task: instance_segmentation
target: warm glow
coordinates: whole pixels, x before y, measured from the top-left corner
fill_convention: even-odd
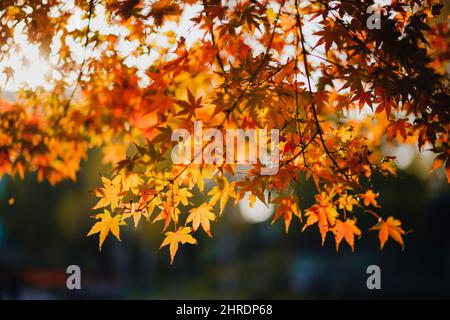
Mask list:
[[[24,24],[19,24],[14,31],[14,38],[15,48],[13,53],[6,59],[0,61],[0,70],[9,70],[13,72],[8,76],[8,72],[0,73],[0,87],[4,88],[5,91],[16,91],[21,87],[33,89],[39,86],[49,87],[50,78],[57,76],[52,71],[51,67],[48,61],[42,57],[38,46],[29,43],[23,32]],[[6,45],[7,47],[10,43],[9,41]]]
[[[239,201],[238,205],[239,205],[240,212],[244,220],[250,223],[260,223],[268,220],[273,214],[275,209],[275,205],[271,204],[268,206],[261,201],[257,198],[253,206],[250,208],[249,194],[248,192],[243,199]]]
[[[41,56],[37,47],[30,45],[24,45],[24,50],[26,54],[21,56],[19,55],[13,57],[8,64],[14,71],[13,75],[7,81],[5,73],[1,75],[0,83],[4,86],[6,91],[17,91],[19,88],[24,87],[34,89],[39,86],[43,86],[45,87],[49,85],[49,78],[52,75],[50,65]]]

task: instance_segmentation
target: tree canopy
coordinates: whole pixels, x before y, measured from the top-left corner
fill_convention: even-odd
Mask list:
[[[36,172],[39,179],[55,184],[65,179],[75,180],[81,162],[91,148],[102,148],[104,162],[112,165],[113,171],[102,173],[101,186],[92,191],[99,201],[94,207],[96,221],[88,235],[99,234],[99,249],[110,232],[120,241],[120,230],[128,224],[136,226],[142,221],[159,222],[165,234],[161,247],[168,246],[172,262],[180,244],[197,244],[196,233],[203,232],[211,236],[211,223],[217,223],[227,203],[236,203],[245,197],[278,205],[272,222],[283,221],[287,233],[293,219],[300,219],[304,230],[316,225],[323,241],[328,234],[334,236],[337,250],[343,239],[354,250],[355,237],[362,236],[356,219],[372,219],[382,247],[390,237],[403,247],[405,231],[400,221],[384,211],[376,200],[382,197],[370,179],[377,173],[396,175],[395,158],[383,152],[383,144],[415,144],[420,151],[436,153],[433,170],[444,167],[450,183],[449,112],[449,49],[450,29],[440,0],[393,0],[387,4],[369,0],[314,1],[286,0],[240,0],[234,1],[198,0],[1,0],[0,5],[0,71],[4,89],[20,69],[33,65],[24,46],[36,46],[48,66],[45,83],[34,87],[22,85],[11,99],[3,94],[0,101],[0,174],[23,177],[28,172]],[[213,128],[225,133],[227,129],[279,129],[279,168],[274,175],[261,175],[261,161],[243,168],[234,162],[196,163],[196,152],[187,163],[175,163],[169,158],[176,141],[171,140],[172,132],[181,128],[192,131],[196,121],[202,121],[204,129]],[[295,186],[305,179],[314,181],[317,191],[313,206],[304,206]],[[196,192],[204,195],[201,202],[193,200]],[[205,141],[201,152],[212,142]]]

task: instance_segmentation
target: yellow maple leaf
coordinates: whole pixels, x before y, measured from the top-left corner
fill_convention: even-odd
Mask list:
[[[119,203],[122,197],[122,190],[121,177],[117,175],[112,181],[105,177],[101,178],[105,188],[98,188],[94,190],[95,195],[101,198],[93,208],[93,210],[105,207],[110,205],[112,210],[113,210],[119,206]]]
[[[122,176],[122,187],[123,191],[130,191],[134,193],[135,194],[137,194],[139,190],[139,186],[143,183],[143,181],[139,175],[134,173],[130,173],[132,174],[127,174]]]
[[[176,224],[178,223],[178,216],[179,216],[181,212],[178,207],[175,207],[173,202],[171,201],[166,201],[161,204],[162,208],[161,212],[157,215],[153,221],[153,223],[157,222],[158,221],[164,220],[164,230],[166,230],[169,225],[172,221]]]
[[[162,244],[161,243],[160,249],[165,246],[170,245],[169,248],[171,260],[171,264],[172,264],[176,253],[178,249],[179,243],[184,244],[186,243],[195,244],[197,243],[196,239],[191,235],[190,234],[192,230],[190,227],[180,227],[177,231],[173,232],[166,232],[166,236]]]
[[[134,224],[136,229],[142,216],[144,216],[148,221],[149,217],[149,212],[145,206],[140,202],[139,203],[135,202],[131,202],[127,204],[120,206],[123,207],[125,211],[121,218],[125,219],[131,217],[133,217]]]
[[[229,183],[227,179],[224,176],[216,186],[215,186],[207,193],[211,197],[209,202],[211,206],[214,206],[219,200],[220,212],[219,210],[219,215],[221,215],[229,199],[229,197],[234,195],[234,183]]]
[[[126,157],[127,144],[123,143],[124,144],[118,144],[112,143],[108,145],[105,145],[102,149],[103,157],[102,162],[103,164],[107,164],[109,163],[114,165]]]
[[[173,184],[171,192],[171,196],[173,197],[173,202],[175,207],[179,206],[180,201],[186,207],[189,203],[189,198],[192,197],[192,193],[186,188],[179,188],[178,184]]]
[[[390,175],[395,176],[397,173],[397,169],[392,159],[388,157],[386,157],[386,161],[385,159],[382,163],[381,162],[378,168],[383,174],[384,175]]]
[[[120,241],[120,229],[119,225],[123,224],[120,219],[120,215],[115,215],[117,216],[112,217],[109,211],[105,209],[103,214],[97,214],[94,219],[101,219],[101,221],[96,222],[87,235],[90,236],[94,234],[99,233],[99,248],[100,252],[104,241],[109,233],[111,231],[114,236]]]
[[[204,231],[211,237],[210,228],[210,221],[214,221],[216,218],[215,214],[212,212],[212,207],[207,203],[203,203],[200,207],[191,209],[190,214],[187,219],[186,223],[192,222],[192,227],[195,232],[201,224]]]

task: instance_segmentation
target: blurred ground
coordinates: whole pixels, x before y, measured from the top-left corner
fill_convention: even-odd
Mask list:
[[[363,231],[363,238],[357,241],[355,254],[343,243],[338,254],[335,250],[334,240],[328,235],[324,248],[320,243],[320,236],[315,227],[302,233],[298,221],[294,221],[287,236],[281,222],[271,226],[270,221],[251,225],[242,219],[238,208],[229,207],[219,222],[212,224],[214,239],[201,235],[198,246],[184,246],[177,255],[174,264],[170,266],[168,251],[158,249],[163,236],[157,226],[141,223],[135,232],[132,227],[126,228],[121,243],[108,236],[101,254],[98,250],[98,237],[85,237],[92,223],[88,216],[93,213],[89,209],[97,199],[85,191],[99,184],[98,172],[106,172],[107,168],[99,168],[100,155],[93,150],[88,162],[84,163],[76,183],[66,182],[53,187],[45,183],[38,183],[32,175],[24,181],[14,181],[4,176],[0,183],[0,297],[10,299],[110,298],[128,299],[132,298],[227,299],[252,298],[275,299],[322,298],[450,298],[450,244],[447,234],[450,223],[450,189],[439,172],[426,181],[414,174],[414,162],[396,179],[380,177],[373,181],[375,188],[383,194],[380,198],[384,216],[393,215],[402,220],[405,228],[415,230],[406,237],[405,252],[391,240],[380,253],[376,232]],[[79,265],[82,271],[82,290],[67,291],[65,269],[72,264]],[[366,267],[374,263],[381,267],[382,290],[370,291],[366,288]],[[302,209],[311,203],[314,189],[310,184],[300,185],[297,193],[302,200]],[[366,230],[376,222],[370,217],[360,217],[361,229]],[[15,204],[11,206],[7,203],[10,196],[15,197]]]

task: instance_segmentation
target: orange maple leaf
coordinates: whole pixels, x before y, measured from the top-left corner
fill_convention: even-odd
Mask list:
[[[450,183],[450,149],[447,149],[447,151],[440,154],[436,157],[434,161],[432,166],[431,171],[432,172],[445,165],[445,170],[447,178],[448,183]]]
[[[401,227],[401,223],[399,220],[395,219],[391,216],[385,221],[381,220],[374,226],[369,230],[378,230],[379,232],[380,247],[382,250],[384,246],[389,237],[389,236],[395,241],[399,243],[404,250],[404,244],[402,236],[405,235],[405,231]]]
[[[379,207],[378,202],[377,204],[376,198],[380,195],[377,193],[375,193],[371,190],[369,190],[364,193],[366,194],[360,194],[361,198],[363,198],[365,207],[366,206],[372,205],[375,207]]]
[[[327,193],[323,192],[319,195],[316,195],[316,200],[318,203],[307,209],[305,214],[308,218],[302,230],[303,231],[308,227],[316,223],[318,224],[319,232],[320,230],[323,245],[325,240],[326,234],[336,223],[336,219],[339,215],[335,208],[334,204],[331,201],[330,197],[325,194]]]
[[[279,219],[282,215],[285,223],[285,230],[287,234],[293,215],[298,217],[302,220],[301,212],[298,206],[296,201],[294,201],[293,196],[288,197],[278,197],[272,202],[278,204],[278,207],[275,213],[275,215],[272,221],[272,225],[277,219]]]
[[[359,237],[361,236],[361,231],[356,225],[356,219],[348,219],[344,222],[338,219],[334,228],[333,227],[333,231],[335,235],[336,245],[336,251],[338,251],[340,243],[344,239],[349,245],[354,252],[354,239],[355,235]]]

